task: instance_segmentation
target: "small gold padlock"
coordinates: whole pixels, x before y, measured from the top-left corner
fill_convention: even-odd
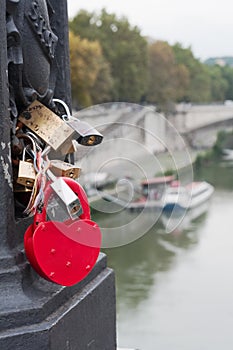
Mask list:
[[[80,176],[81,168],[78,167],[72,164],[58,160],[51,160],[50,162],[51,166],[50,168],[51,170],[55,176],[60,176],[69,177],[75,179],[76,179]]]
[[[30,158],[30,160],[25,160],[26,147],[25,149],[24,147],[22,158],[19,162],[18,176],[16,182],[21,185],[26,187],[27,188],[31,188],[33,187],[36,176],[35,168],[34,167],[33,162]]]
[[[31,194],[32,190],[32,187],[26,186],[21,185],[17,183],[14,183],[13,188],[14,193],[21,193],[30,192]]]
[[[14,193],[23,192],[32,192],[32,187],[28,187],[21,185],[18,183],[17,184],[18,174],[19,161],[20,163],[19,159],[16,167],[16,160],[14,165],[14,162],[13,164],[13,168],[12,166],[13,172],[13,189]]]

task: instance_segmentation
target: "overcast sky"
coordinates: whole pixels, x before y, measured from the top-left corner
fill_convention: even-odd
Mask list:
[[[109,13],[114,13],[118,16],[126,16],[131,24],[139,27],[142,35],[150,36],[155,39],[165,40],[172,44],[179,42],[185,47],[191,46],[193,52],[196,58],[203,60],[209,57],[216,56],[233,56],[233,1],[231,0],[166,0],[67,0],[69,17],[75,16],[80,9],[85,9],[91,12],[93,11],[98,12],[104,7]]]

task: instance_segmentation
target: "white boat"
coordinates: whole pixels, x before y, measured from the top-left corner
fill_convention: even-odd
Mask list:
[[[171,176],[161,176],[148,179],[144,180],[141,181],[139,189],[140,195],[137,199],[137,200],[132,201],[127,205],[127,209],[129,209],[132,211],[136,210],[149,209],[157,209],[161,210],[163,206],[162,198],[164,193],[165,189],[166,188],[171,185],[171,184],[173,180],[174,182],[175,178],[172,174]]]
[[[199,182],[193,182],[185,186],[181,186],[177,183],[175,186],[171,186],[166,189],[163,196],[163,212],[169,212],[175,210],[186,210],[194,208],[206,201],[211,197],[214,191],[214,187],[206,181],[201,181]]]
[[[165,212],[164,211],[160,217],[160,221],[163,225],[166,233],[170,233],[179,234],[183,232],[183,231],[192,227],[194,221],[201,216],[205,214],[208,210],[210,205],[209,200],[207,200],[199,205],[187,211],[181,211]]]
[[[233,149],[223,149],[222,153],[223,151],[223,154],[222,159],[228,161],[233,161]]]

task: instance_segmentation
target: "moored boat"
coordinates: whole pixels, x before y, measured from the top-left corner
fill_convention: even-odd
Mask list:
[[[176,178],[172,175],[170,176],[160,176],[143,180],[141,181],[140,186],[140,193],[141,195],[135,200],[131,202],[127,205],[127,209],[134,210],[141,210],[145,208],[149,209],[153,208],[156,209],[156,208],[161,210],[163,206],[162,200],[163,194],[166,188],[170,186],[171,184],[175,179]]]
[[[174,210],[186,210],[194,208],[199,205],[208,200],[212,195],[214,191],[214,187],[206,181],[200,181],[198,182],[192,182],[185,186],[180,186],[179,183],[176,183],[175,186],[171,186],[166,189],[163,196],[163,211],[168,212]]]
[[[233,149],[224,149],[222,150],[223,156],[222,154],[222,159],[226,161],[233,161]]]

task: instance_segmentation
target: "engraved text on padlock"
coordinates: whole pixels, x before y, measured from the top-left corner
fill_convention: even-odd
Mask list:
[[[72,135],[74,134],[74,130],[68,125],[57,115],[41,103],[36,100],[19,116],[19,120],[49,145],[55,150],[62,146],[68,140],[70,140],[68,149],[72,146],[71,139]]]

